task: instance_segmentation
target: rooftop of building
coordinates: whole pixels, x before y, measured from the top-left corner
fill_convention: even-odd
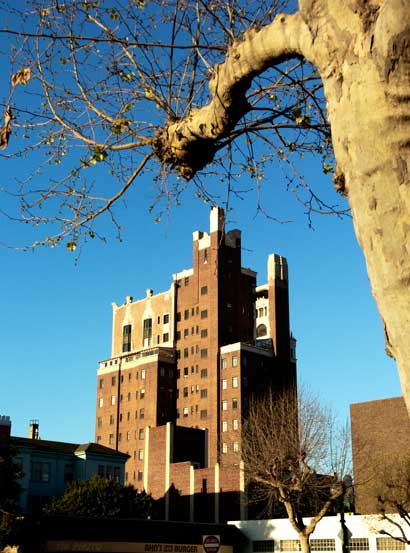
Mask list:
[[[84,453],[103,455],[116,456],[124,458],[130,457],[126,454],[99,444],[91,442],[80,444],[31,438],[11,436],[10,441],[11,444],[16,447],[24,447],[33,448],[47,452],[74,454]]]

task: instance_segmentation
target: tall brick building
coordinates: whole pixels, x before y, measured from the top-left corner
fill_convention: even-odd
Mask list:
[[[113,304],[112,354],[110,359],[100,362],[98,372],[96,416],[96,441],[129,454],[126,470],[127,479],[138,488],[148,490],[157,500],[162,498],[165,518],[195,520],[221,520],[243,516],[245,504],[241,499],[245,490],[240,455],[241,425],[249,396],[271,387],[279,390],[294,386],[296,377],[295,340],[290,336],[287,263],[285,258],[272,253],[268,259],[268,283],[261,286],[256,286],[256,273],[241,266],[241,232],[237,230],[226,231],[223,209],[212,208],[210,218],[210,232],[193,232],[193,268],[174,274],[170,288],[156,295],[148,288],[145,298],[135,301],[129,295],[122,306]]]

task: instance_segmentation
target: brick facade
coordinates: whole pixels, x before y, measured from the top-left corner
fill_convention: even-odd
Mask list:
[[[113,305],[112,357],[100,363],[98,371],[96,417],[96,441],[128,453],[127,473],[128,481],[151,492],[155,498],[164,498],[164,517],[171,517],[179,503],[179,518],[207,520],[225,519],[228,511],[232,519],[239,515],[243,490],[240,467],[240,447],[242,418],[250,395],[273,387],[280,390],[296,383],[295,342],[289,332],[289,314],[287,264],[283,257],[272,253],[268,260],[268,284],[256,287],[256,273],[241,266],[241,234],[239,230],[225,231],[224,212],[219,208],[212,208],[209,233],[197,231],[193,233],[193,268],[175,273],[169,291],[154,295],[148,288],[145,299],[134,301],[130,295],[122,306]],[[181,427],[198,430],[183,439]]]
[[[355,487],[355,506],[357,514],[373,514],[379,512],[377,498],[388,475],[392,468],[398,467],[408,457],[410,450],[410,421],[404,401],[402,397],[385,399],[350,405],[353,463]]]

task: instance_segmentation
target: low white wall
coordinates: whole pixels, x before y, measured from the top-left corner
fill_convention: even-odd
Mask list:
[[[267,553],[271,551],[279,552],[284,551],[291,551],[280,541],[287,540],[298,540],[298,535],[287,519],[270,519],[268,520],[254,520],[234,521],[228,522],[239,528],[249,540],[241,553]],[[368,538],[363,544],[359,545],[357,541],[353,541],[354,546],[349,549],[350,553],[355,553],[361,551],[368,551],[374,553],[385,551],[409,550],[410,547],[393,540],[386,540],[387,536],[380,532],[384,529],[397,537],[401,532],[376,515],[345,515],[345,524],[347,528],[349,538]],[[313,550],[318,551],[334,551],[338,553],[343,553],[343,534],[340,515],[323,518],[319,523],[310,539],[335,540],[325,546],[325,542],[316,542]],[[410,528],[405,524],[401,524],[408,538],[410,538]],[[275,543],[268,544],[255,543],[255,542],[272,541]],[[396,517],[397,522],[402,522],[400,518]],[[323,549],[315,547],[324,545]],[[296,546],[294,551],[299,551]],[[365,548],[368,543],[368,549]]]

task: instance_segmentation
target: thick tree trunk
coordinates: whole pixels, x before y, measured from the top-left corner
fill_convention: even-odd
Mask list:
[[[410,189],[410,7],[407,0],[300,0],[300,11],[292,16],[278,16],[275,21],[258,32],[252,32],[231,48],[225,62],[216,68],[210,87],[213,97],[211,103],[180,121],[170,123],[158,138],[156,148],[159,157],[188,178],[213,158],[215,140],[229,133],[247,108],[245,93],[252,78],[266,69],[288,57],[302,55],[317,66],[323,80],[337,166],[335,177],[338,188],[346,192],[351,206],[355,230],[365,256],[372,291],[384,323],[387,352],[397,360],[403,393],[410,412]]]
[[[340,3],[329,0],[327,17],[332,23],[331,42],[338,45],[338,51],[330,63],[318,64],[324,83],[338,173],[339,184],[344,185],[350,202],[356,234],[365,256],[372,291],[384,323],[387,352],[397,360],[402,389],[409,411],[410,407],[410,173],[409,158],[410,136],[410,7],[407,0],[397,0],[369,3],[356,2],[356,14],[350,11],[345,18],[341,17]]]

